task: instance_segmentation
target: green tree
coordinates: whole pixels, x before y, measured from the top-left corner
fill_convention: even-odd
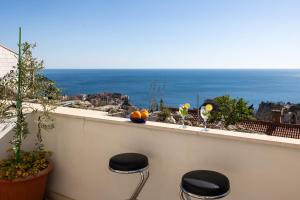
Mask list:
[[[0,92],[2,98],[0,105],[0,119],[3,120],[8,117],[13,115],[15,112],[17,119],[15,129],[15,133],[11,142],[15,155],[16,163],[20,163],[20,155],[22,143],[29,132],[27,128],[27,124],[25,118],[24,109],[30,109],[30,106],[24,106],[24,101],[33,101],[40,104],[42,109],[38,111],[33,109],[38,115],[37,149],[38,151],[43,149],[41,133],[42,129],[48,130],[54,126],[50,113],[56,106],[60,96],[60,90],[56,87],[54,82],[42,75],[42,71],[44,67],[43,63],[44,62],[33,57],[32,51],[36,46],[35,44],[31,44],[27,42],[21,44],[21,31],[20,29],[19,42],[18,65],[7,75],[0,80]],[[13,101],[15,98],[15,106]]]
[[[216,97],[213,101],[217,104],[218,108],[217,110],[213,112],[210,118],[210,122],[216,122],[223,121],[225,125],[226,126],[230,125],[234,125],[245,120],[250,120],[254,119],[253,111],[252,107],[248,105],[247,101],[246,101],[242,98],[231,98],[231,97],[227,95],[225,96]]]

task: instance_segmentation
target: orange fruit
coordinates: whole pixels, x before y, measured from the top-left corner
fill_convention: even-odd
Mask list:
[[[149,116],[149,112],[146,110],[142,110],[140,111],[141,115],[141,119],[145,119],[144,120],[148,118]]]
[[[140,111],[135,111],[130,114],[130,118],[135,119],[141,119],[141,115]]]

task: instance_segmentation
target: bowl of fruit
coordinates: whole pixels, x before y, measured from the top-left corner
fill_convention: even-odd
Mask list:
[[[134,123],[144,123],[146,122],[149,115],[148,111],[144,109],[140,111],[135,111],[130,114],[130,120]]]

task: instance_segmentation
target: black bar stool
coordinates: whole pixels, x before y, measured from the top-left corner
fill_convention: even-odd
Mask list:
[[[109,169],[113,172],[123,174],[130,174],[139,173],[141,177],[141,178],[140,182],[135,190],[131,196],[129,200],[136,200],[142,189],[148,179],[149,175],[149,171],[148,158],[144,155],[136,153],[122,153],[124,154],[119,154],[112,157],[109,162]]]
[[[230,191],[230,183],[228,178],[224,175],[220,173],[214,171],[202,170],[195,170],[197,171],[192,171],[187,173],[183,175],[180,188],[180,195],[182,200],[190,200],[191,198],[204,199],[219,199],[224,197],[228,195]]]

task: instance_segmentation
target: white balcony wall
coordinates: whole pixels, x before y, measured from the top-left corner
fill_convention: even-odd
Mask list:
[[[115,200],[128,198],[140,179],[138,175],[122,175],[113,173],[108,170],[108,162],[111,156],[119,153],[130,152],[138,152],[148,156],[150,163],[150,177],[138,199],[143,200],[179,200],[179,187],[181,176],[190,170],[203,169],[216,170],[228,176],[231,182],[231,194],[224,199],[237,200],[280,200],[284,199],[295,200],[300,200],[299,186],[300,174],[300,151],[299,140],[270,137],[261,135],[212,130],[208,132],[200,132],[198,128],[188,128],[184,130],[179,130],[176,125],[172,125],[149,122],[145,125],[138,125],[127,122],[125,119],[102,116],[95,111],[88,111],[66,108],[60,108],[55,115],[56,129],[44,134],[46,147],[54,153],[52,158],[55,165],[55,169],[51,176],[48,187],[49,195],[54,200],[68,199],[81,200]]]

